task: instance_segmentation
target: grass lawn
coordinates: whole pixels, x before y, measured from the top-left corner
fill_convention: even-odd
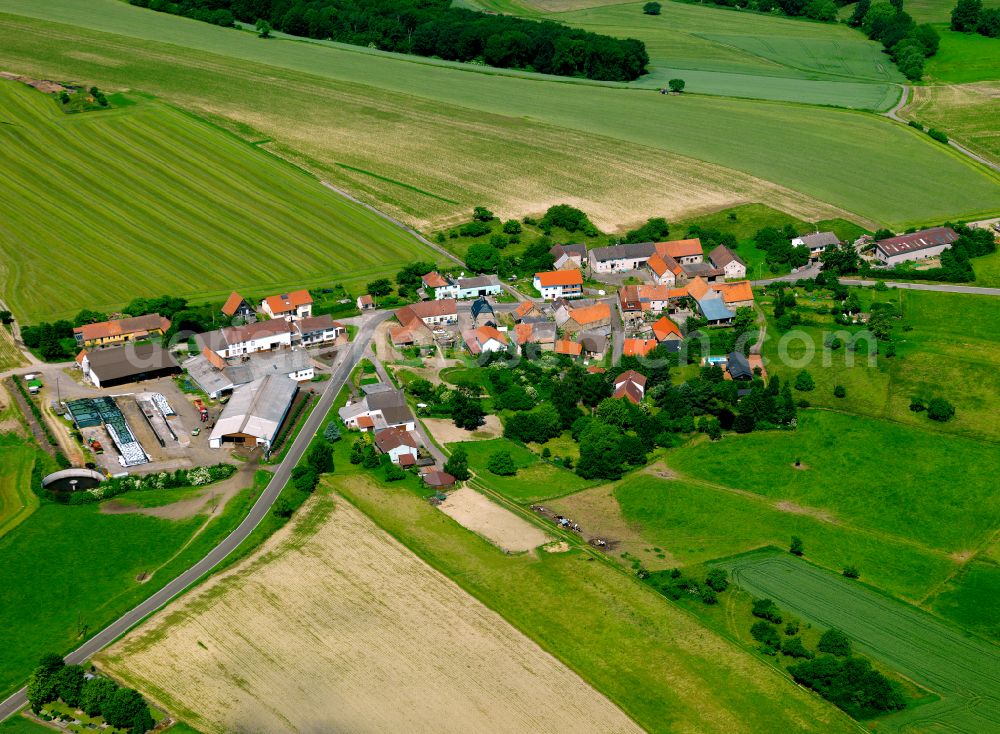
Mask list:
[[[466,448],[469,458],[469,466],[482,482],[506,497],[521,504],[527,504],[568,494],[595,485],[592,481],[585,480],[573,473],[540,459],[538,455],[525,446],[506,439],[491,439],[493,440],[454,443],[447,445],[450,452],[460,445]],[[490,456],[499,451],[509,451],[518,471],[515,476],[507,477],[492,474],[487,467]]]
[[[0,628],[0,649],[5,650],[0,665],[0,695],[20,687],[43,652],[67,652],[159,588],[214,546],[241,521],[257,495],[246,489],[231,500],[222,514],[210,520],[202,516],[175,522],[141,515],[101,515],[98,505],[65,506],[45,503],[27,521],[0,539],[0,616],[5,622]],[[141,574],[153,574],[143,582],[138,580]],[[194,535],[208,521],[204,531]]]
[[[414,552],[560,658],[651,732],[761,730],[854,731],[854,725],[838,712],[768,670],[743,651],[701,627],[691,617],[624,574],[601,562],[584,562],[589,556],[581,552],[506,555],[411,493],[389,490],[359,476],[334,478],[333,487]]]
[[[1000,453],[990,444],[862,417],[825,411],[801,411],[798,430],[787,432],[757,432],[743,436],[731,436],[718,443],[701,443],[677,449],[668,456],[670,466],[691,477],[827,513],[831,522],[839,522],[945,553],[960,553],[978,550],[1000,527],[1000,500],[995,491],[995,477],[1000,471]],[[802,470],[793,466],[797,459],[809,468]]]
[[[433,254],[410,236],[370,212],[330,192],[306,174],[256,149],[226,132],[167,105],[146,98],[127,108],[67,116],[59,111],[54,100],[22,84],[5,80],[0,86],[0,105],[6,125],[0,129],[0,164],[7,173],[0,184],[0,212],[9,233],[0,247],[5,264],[3,297],[14,312],[27,321],[71,315],[82,307],[110,311],[135,297],[168,293],[202,299],[223,299],[231,290],[278,291],[291,285],[314,286],[345,282],[360,289],[366,280],[395,271],[398,258]],[[54,228],[53,221],[71,219],[73,226]],[[281,256],[275,257],[274,242],[282,242]]]
[[[974,260],[974,268],[976,276],[975,284],[980,286],[993,287],[1000,287],[1000,251]]]
[[[993,694],[1000,685],[1000,668],[996,664],[996,648],[985,641],[966,635],[942,623],[926,612],[886,597],[858,583],[833,574],[784,553],[758,553],[722,562],[740,587],[758,597],[771,597],[780,607],[824,628],[836,627],[845,632],[859,651],[887,665],[904,676],[940,696],[940,700],[884,718],[878,727],[878,731],[910,731],[914,728],[978,732],[991,730],[1000,716],[1000,704]]]
[[[12,434],[0,434],[0,453],[4,457],[0,464],[0,539],[27,519],[39,506],[38,496],[30,489],[32,470],[35,462],[39,455],[39,450],[28,441]]]
[[[940,615],[953,620],[962,626],[977,632],[994,641],[1000,641],[1000,611],[994,601],[1000,597],[1000,567],[995,560],[978,556],[971,561],[953,578],[948,581],[935,596],[928,600],[927,606]]]
[[[466,215],[472,204],[485,204],[504,217],[537,211],[565,199],[588,211],[603,230],[626,226],[650,216],[719,209],[743,201],[768,201],[779,208],[822,219],[851,212],[862,218],[901,226],[996,210],[1000,182],[917,132],[871,115],[819,107],[700,96],[668,97],[650,92],[468,71],[316,44],[276,40],[266,43],[246,34],[106,0],[84,6],[71,0],[37,3],[9,0],[7,11],[48,18],[44,22],[7,14],[0,21],[5,41],[0,63],[32,73],[84,77],[111,89],[129,85],[216,115],[222,123],[280,141],[272,147],[416,224]],[[927,188],[920,174],[933,169],[939,186]],[[89,30],[97,26],[116,35]]]
[[[829,315],[811,316],[823,323],[823,327],[799,327],[783,336],[770,317],[764,350],[769,372],[791,380],[803,367],[810,372],[817,386],[813,392],[796,394],[815,405],[888,419],[908,425],[994,441],[1000,440],[1000,424],[993,418],[994,406],[1000,403],[1000,386],[994,377],[1000,366],[1000,311],[991,297],[922,291],[892,290],[880,293],[868,288],[858,291],[862,298],[896,302],[904,316],[894,330],[898,348],[894,359],[879,355],[874,364],[862,356],[849,363],[851,354],[844,349],[832,352],[822,350],[824,335],[839,330]],[[957,407],[956,417],[942,425],[929,420],[925,414],[909,411],[911,396],[924,398],[944,397]],[[812,359],[808,358],[808,345],[794,334],[804,334],[816,348]],[[846,398],[835,398],[833,390],[838,383],[846,388]],[[766,297],[758,301],[769,315],[774,311]],[[806,295],[799,292],[799,302],[813,308]]]
[[[0,723],[0,731],[3,734],[51,734],[55,730],[36,722],[23,716],[16,715]]]

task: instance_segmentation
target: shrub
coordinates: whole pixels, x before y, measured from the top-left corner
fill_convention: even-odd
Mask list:
[[[798,634],[800,626],[798,620],[790,620],[785,624],[784,632],[786,636],[792,636]]]
[[[812,391],[815,387],[815,383],[809,372],[803,369],[796,377],[793,385],[796,390],[803,392]]]
[[[765,598],[754,600],[752,611],[753,616],[778,624],[782,623],[782,617],[780,611],[775,603],[771,599]]]
[[[845,657],[851,655],[851,643],[849,638],[842,631],[832,628],[823,633],[817,645],[818,650],[837,656]]]
[[[708,587],[704,587],[701,591],[701,599],[705,604],[709,605],[713,605],[717,603],[717,596],[716,591]]]
[[[870,662],[863,658],[851,658],[841,661],[826,655],[788,667],[788,671],[796,682],[813,689],[826,699],[856,718],[866,718],[881,712],[905,709],[905,700],[895,686],[883,675],[872,668]]]
[[[924,131],[924,126],[920,123],[914,120],[910,120],[908,123],[909,126],[914,128],[920,131]]]
[[[794,555],[801,557],[804,553],[804,545],[802,540],[797,536],[792,536],[789,551]]]
[[[686,84],[684,80],[679,78],[675,78],[668,81],[668,86],[671,91],[675,93],[681,93],[684,91]]]
[[[761,649],[765,654],[774,655],[781,649],[781,643],[777,628],[774,625],[762,620],[757,622],[752,626],[750,631],[753,638],[761,644]]]
[[[705,583],[713,590],[719,592],[725,591],[729,585],[727,572],[723,569],[711,569],[707,575]]]
[[[329,422],[324,430],[323,436],[325,440],[332,443],[341,439],[341,433],[339,423],[335,420],[330,422]]]
[[[644,4],[643,9],[642,8],[644,14],[653,15],[660,15],[662,7],[659,2],[652,1]]]
[[[488,461],[487,468],[491,473],[500,476],[514,476],[517,472],[517,467],[512,459],[509,451],[497,451],[491,455]]]
[[[796,636],[784,641],[781,645],[781,653],[789,657],[811,659],[815,657],[814,653],[805,648],[801,638]]]
[[[955,414],[955,407],[949,402],[942,398],[932,398],[927,405],[927,414],[930,419],[940,422],[946,422],[952,418]]]
[[[843,575],[847,578],[854,579],[859,579],[860,573],[857,567],[852,565],[848,565],[842,571]]]
[[[846,388],[841,385],[835,385],[833,392],[834,396],[838,398],[846,398]]]
[[[486,208],[481,206],[476,206],[473,211],[473,221],[489,222],[495,219],[495,214]]]
[[[385,472],[385,479],[390,482],[399,481],[406,477],[405,471],[398,465],[393,463],[389,463]]]
[[[932,128],[927,131],[927,134],[933,139],[944,144],[948,144],[949,140],[948,136],[943,132],[934,128]]]
[[[488,223],[480,221],[474,221],[462,225],[459,229],[459,234],[464,237],[479,237],[490,233],[492,229]]]
[[[927,406],[923,399],[915,396],[910,398],[910,402],[909,409],[913,412],[922,412],[927,410]]]

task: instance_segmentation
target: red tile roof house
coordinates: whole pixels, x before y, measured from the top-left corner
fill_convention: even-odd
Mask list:
[[[702,244],[699,238],[694,238],[656,243],[655,250],[661,257],[668,256],[681,265],[702,263],[704,259]]]
[[[513,317],[516,323],[523,319],[534,316],[543,316],[541,311],[532,301],[524,301],[519,304],[517,308],[513,312]]]
[[[607,303],[598,303],[594,305],[580,308],[569,309],[566,320],[560,326],[566,332],[571,332],[611,325],[611,309]]]
[[[949,227],[937,227],[877,241],[874,256],[886,266],[894,266],[901,263],[935,256],[947,249],[959,238],[959,234]]]
[[[261,311],[273,319],[281,318],[291,321],[312,316],[312,308],[313,300],[308,291],[304,289],[267,297],[262,301]]]
[[[476,329],[463,332],[463,338],[471,354],[478,355],[484,352],[499,352],[507,350],[508,342],[506,335],[491,326],[483,326]]]
[[[645,356],[658,346],[657,339],[625,338],[623,346],[623,356],[634,356],[638,357]]]
[[[582,296],[583,290],[583,278],[580,270],[568,269],[536,273],[533,282],[534,288],[538,290],[544,300],[555,300],[559,298],[569,298]]]
[[[583,348],[582,344],[567,340],[558,340],[555,342],[554,353],[565,355],[572,357],[577,357],[581,356]]]
[[[684,271],[680,264],[669,255],[661,255],[655,252],[646,262],[646,268],[650,273],[654,284],[672,287],[679,281],[685,278]]]
[[[428,486],[440,489],[444,489],[452,487],[456,482],[456,478],[450,474],[439,470],[426,471],[422,476],[424,481]]]
[[[614,390],[613,397],[627,399],[634,404],[640,403],[644,397],[646,382],[646,377],[633,370],[628,370],[614,379]]]
[[[252,305],[237,292],[232,292],[220,311],[226,316],[232,318],[240,318],[246,321],[256,318],[256,312]]]
[[[373,297],[369,294],[362,294],[356,300],[356,305],[359,310],[370,310],[376,307]]]
[[[375,434],[375,445],[380,452],[388,455],[393,464],[400,464],[402,457],[407,456],[412,457],[414,463],[419,454],[420,442],[416,435],[412,432],[399,427],[385,428]]]
[[[652,325],[653,332],[656,339],[660,343],[668,341],[679,341],[683,340],[683,336],[679,326],[666,316],[664,316]]]

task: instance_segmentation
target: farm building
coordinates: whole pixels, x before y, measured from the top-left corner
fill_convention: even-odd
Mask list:
[[[141,343],[93,350],[82,350],[78,355],[76,360],[86,378],[99,389],[150,379],[155,379],[180,373],[181,369],[172,355],[157,344],[151,343]]]
[[[463,339],[471,354],[478,355],[484,352],[501,352],[506,350],[508,345],[507,336],[492,326],[483,326],[478,328],[463,332]]]
[[[294,329],[290,323],[283,319],[272,319],[244,325],[226,327],[197,335],[196,342],[203,352],[206,348],[224,359],[278,348],[291,346]]]
[[[554,353],[574,357],[578,357],[582,355],[583,347],[581,343],[565,340],[559,340],[555,342],[554,349]]]
[[[709,253],[709,259],[713,266],[721,272],[722,277],[729,279],[745,278],[747,271],[745,262],[724,245],[719,245]]]
[[[653,243],[637,243],[594,248],[589,251],[589,259],[591,272],[597,274],[618,272],[637,269],[643,266],[652,254],[656,252],[656,248]]]
[[[652,325],[652,329],[657,342],[665,345],[672,351],[678,350],[683,339],[682,333],[677,324],[667,317],[664,316]]]
[[[614,381],[614,390],[613,397],[618,398],[624,398],[635,404],[640,403],[644,397],[647,378],[634,370],[628,370],[617,377]]]
[[[230,318],[238,318],[244,321],[254,320],[256,317],[256,312],[252,305],[238,293],[234,291],[228,298],[221,309],[222,314]]]
[[[791,240],[790,244],[794,247],[802,246],[808,248],[811,260],[817,260],[826,249],[838,246],[840,241],[836,234],[828,231],[822,232],[817,231],[813,233],[802,235]]]
[[[293,343],[299,342],[303,346],[312,346],[321,344],[342,343],[347,342],[347,331],[343,324],[335,321],[327,314],[317,316],[307,317],[294,322]]]
[[[625,338],[623,344],[623,356],[631,356],[640,357],[645,356],[658,346],[656,339],[634,338]]]
[[[456,323],[458,320],[457,303],[454,298],[447,298],[433,301],[419,302],[402,307],[394,313],[401,326],[409,327],[418,322],[431,326]]]
[[[582,269],[587,259],[588,254],[586,246],[582,244],[567,244],[565,245],[556,245],[551,248],[549,252],[554,257],[553,267],[558,270],[563,269]]]
[[[303,289],[267,297],[262,301],[261,310],[272,319],[282,319],[289,321],[311,317],[313,300],[308,290]]]
[[[169,329],[171,324],[170,320],[155,313],[141,316],[119,319],[84,325],[74,328],[73,332],[77,345],[89,347],[118,344],[137,341],[151,337],[161,335]]]
[[[933,257],[948,249],[960,237],[951,227],[937,227],[877,241],[874,254],[876,258],[885,265],[891,267],[904,262]]]
[[[515,322],[519,322],[525,319],[533,317],[540,317],[544,315],[541,310],[537,305],[530,301],[524,301],[518,305],[512,314]]]
[[[561,298],[573,298],[581,296],[583,292],[583,279],[581,270],[565,269],[546,272],[539,272],[534,275],[533,286],[540,294],[543,299],[549,301]]]
[[[660,256],[668,256],[682,266],[702,263],[704,258],[702,242],[697,238],[679,240],[656,243],[653,248]]]
[[[206,350],[201,354],[186,360],[183,365],[189,376],[209,397],[215,399],[240,386],[261,378],[269,374],[280,374],[299,382],[311,380],[316,375],[310,355],[303,349],[293,348],[292,349],[258,353],[231,360],[224,360],[214,352]]]
[[[373,297],[369,294],[364,294],[357,297],[356,302],[357,308],[362,311],[367,310],[373,310],[376,306]]]
[[[426,298],[433,300],[452,299],[466,299],[498,295],[504,289],[494,275],[485,275],[466,278],[450,279],[435,271],[422,276],[423,294]]]
[[[217,421],[209,438],[209,447],[219,448],[226,443],[230,443],[260,447],[266,451],[272,446],[287,416],[299,387],[296,382],[282,374],[272,374],[236,388]]]
[[[386,386],[381,390],[372,392],[360,400],[349,404],[339,409],[338,414],[345,426],[366,432],[371,429],[379,430],[392,427],[399,427],[412,432],[415,428],[415,419],[407,404],[403,393]]]
[[[685,273],[683,267],[669,255],[661,255],[658,253],[653,253],[645,264],[651,275],[654,285],[674,286],[680,280],[685,279]]]
[[[383,429],[375,434],[375,445],[380,452],[389,456],[390,460],[395,464],[407,463],[414,464],[419,455],[420,441],[414,433],[403,428],[394,427]],[[412,461],[403,461],[406,456],[411,457]]]
[[[579,342],[582,346],[585,357],[589,359],[603,359],[607,348],[608,340],[606,335],[595,332],[581,332],[578,336]]]
[[[611,325],[611,307],[606,303],[598,303],[591,306],[576,308],[566,309],[565,316],[561,328],[568,332],[575,332],[585,329],[591,329]]]

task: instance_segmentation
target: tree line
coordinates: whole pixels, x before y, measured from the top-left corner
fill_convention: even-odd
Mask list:
[[[987,37],[995,38],[1000,36],[1000,7],[983,8],[982,0],[959,0],[951,14],[950,28],[954,31],[970,33],[974,32]]]
[[[612,81],[633,81],[646,72],[649,59],[644,43],[635,39],[619,39],[574,28],[550,21],[538,21],[506,15],[490,14],[452,6],[450,0],[178,0],[129,0],[132,4],[222,25],[233,25],[234,20],[263,25],[293,35],[335,41],[389,51],[558,75]]]
[[[921,80],[926,59],[935,55],[939,46],[939,33],[929,24],[917,24],[910,15],[903,10],[903,0],[895,0],[874,3],[870,0],[859,0],[848,22],[851,27],[860,28],[870,39],[880,42],[904,76],[913,81]]]

